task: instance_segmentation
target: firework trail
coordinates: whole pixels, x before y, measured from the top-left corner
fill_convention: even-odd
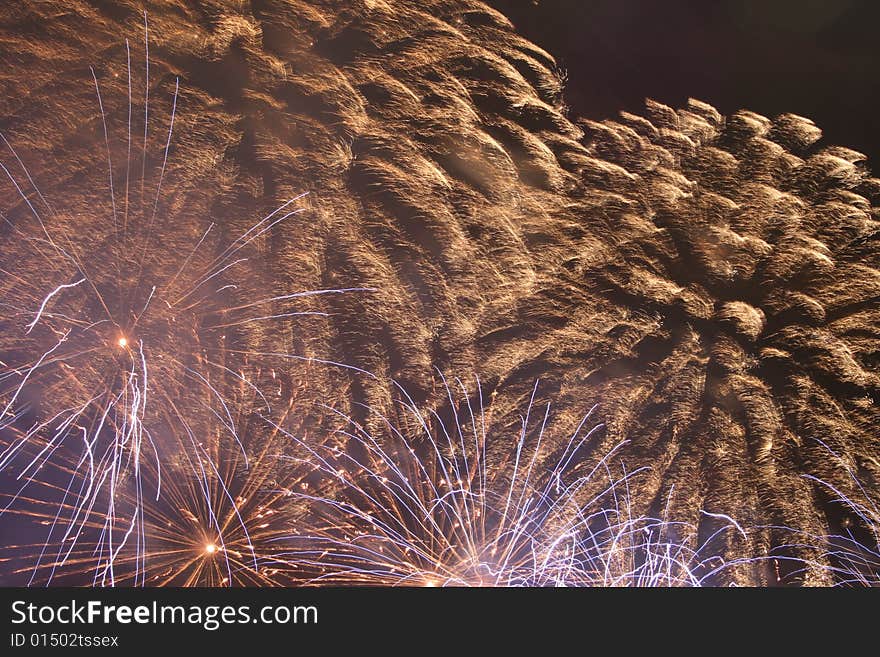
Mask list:
[[[809,477],[828,497],[829,505],[838,510],[834,522],[837,532],[821,535],[817,535],[808,531],[785,528],[794,537],[793,546],[818,550],[815,566],[825,569],[831,576],[837,586],[880,587],[880,505],[870,490],[861,480],[859,474],[848,461],[825,443],[820,441],[820,447],[825,450],[829,458],[843,473],[844,477],[838,479],[842,484],[836,485],[814,477]]]
[[[58,207],[40,191],[37,180],[9,138],[1,136],[5,152],[0,168],[16,194],[0,216],[4,226],[0,289],[0,469],[11,492],[1,511],[9,517],[24,504],[46,529],[27,581],[50,583],[59,571],[93,569],[92,584],[144,583],[232,583],[251,562],[253,582],[263,581],[245,518],[260,517],[255,490],[265,478],[265,449],[252,431],[242,435],[240,422],[255,403],[270,412],[270,396],[279,400],[282,387],[274,370],[252,366],[243,345],[259,345],[264,326],[281,320],[327,313],[302,307],[311,298],[348,291],[336,289],[274,294],[261,278],[257,247],[275,227],[302,212],[303,195],[295,196],[243,230],[214,224],[207,216],[183,224],[174,217],[183,190],[174,186],[172,144],[181,88],[175,79],[166,123],[160,131],[151,122],[148,26],[144,15],[145,67],[142,144],[135,137],[132,53],[127,40],[123,87],[128,101],[111,117],[94,68],[91,83],[100,118],[104,195],[91,190],[61,198]],[[195,536],[168,509],[188,516],[201,527],[204,545],[214,545],[216,573],[185,559],[183,546],[174,547],[174,536]],[[112,118],[126,127],[123,144],[113,144]],[[65,200],[104,199],[87,207]],[[262,456],[249,463],[248,447]],[[46,509],[47,499],[57,504],[54,514]],[[151,151],[151,143],[159,140],[158,158]],[[81,188],[89,183],[77,179],[70,182]]]
[[[468,586],[693,586],[716,581],[723,571],[735,565],[712,553],[713,543],[722,533],[744,531],[725,515],[717,531],[697,545],[693,527],[661,517],[634,516],[628,497],[628,482],[641,472],[611,473],[618,451],[613,450],[584,470],[582,453],[599,427],[591,424],[593,409],[566,441],[552,441],[544,434],[551,408],[533,406],[537,383],[509,454],[492,453],[487,447],[487,420],[479,379],[472,394],[458,378],[451,386],[441,374],[450,416],[444,420],[437,411],[422,412],[401,386],[397,423],[374,409],[368,409],[375,431],[339,412],[345,426],[338,431],[338,440],[313,446],[284,431],[306,453],[306,463],[336,485],[329,496],[311,490],[307,481],[289,492],[312,509],[304,530],[281,541],[293,547],[283,557],[312,583],[353,585]]]
[[[141,477],[153,486],[161,479],[161,494],[138,499],[123,491],[116,491],[115,507],[137,510],[140,515],[140,533],[112,556],[113,583],[118,586],[268,586],[290,584],[288,564],[274,556],[280,551],[276,539],[289,533],[303,512],[286,491],[299,485],[304,475],[279,466],[278,455],[284,447],[276,436],[253,431],[254,418],[238,417],[244,434],[259,433],[259,444],[249,444],[247,458],[232,438],[205,444],[177,445],[158,461],[146,461]],[[10,544],[0,549],[0,559],[13,576],[24,576],[31,584],[102,584],[108,564],[100,549],[106,519],[99,503],[84,511],[66,495],[58,502],[61,491],[46,475],[36,479],[4,509],[4,513],[20,515],[44,528],[58,524],[58,517],[81,516],[76,537],[64,536],[50,543],[41,537],[33,544]],[[77,463],[60,461],[58,457],[46,466],[73,480],[82,480]],[[39,448],[32,439],[26,446],[31,452]],[[154,466],[161,463],[164,474],[160,477]],[[250,408],[238,403],[238,409]]]

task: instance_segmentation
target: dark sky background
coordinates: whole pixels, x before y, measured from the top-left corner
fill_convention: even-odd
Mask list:
[[[574,115],[596,118],[613,117],[620,109],[639,111],[646,96],[679,107],[691,96],[709,102],[725,113],[745,108],[770,116],[788,111],[810,117],[824,130],[825,142],[849,146],[870,156],[875,174],[880,172],[880,121],[876,120],[880,89],[880,37],[880,2],[869,0],[773,0],[768,2],[735,0],[654,0],[489,0],[513,20],[521,32],[553,54],[569,76],[566,99]]]

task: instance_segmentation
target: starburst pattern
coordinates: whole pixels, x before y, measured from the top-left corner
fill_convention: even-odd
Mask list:
[[[171,150],[180,91],[175,79],[155,172],[150,170],[149,112],[162,104],[154,94],[149,105],[149,58],[146,62],[143,142],[135,153],[132,52],[126,41],[125,99],[111,115],[94,69],[92,87],[104,149],[96,154],[94,177],[82,171],[68,181],[77,190],[55,202],[42,194],[37,179],[8,138],[2,139],[6,155],[0,166],[14,197],[3,211],[2,317],[0,321],[0,467],[13,488],[3,512],[14,516],[19,504],[38,505],[28,513],[47,528],[33,566],[33,577],[52,581],[58,571],[94,569],[94,584],[143,583],[157,575],[167,583],[231,583],[251,559],[253,582],[262,582],[247,522],[272,508],[272,498],[257,502],[267,466],[262,457],[253,462],[248,452],[264,455],[270,436],[242,426],[256,406],[267,406],[285,391],[285,404],[295,397],[292,386],[281,381],[272,367],[254,364],[249,354],[264,343],[265,326],[323,312],[301,308],[311,298],[348,291],[337,289],[272,294],[262,275],[258,246],[275,227],[301,213],[303,195],[296,196],[233,236],[189,205],[186,223],[176,220],[180,203],[199,200],[175,176]],[[186,559],[172,543],[194,536],[211,546],[215,572]],[[160,563],[180,560],[165,577],[147,566],[148,552]],[[112,139],[111,125],[125,126],[121,144]],[[39,492],[58,505],[54,513],[47,511]]]
[[[634,515],[628,496],[628,481],[642,473],[635,471],[616,476],[618,452],[614,449],[585,471],[578,472],[583,449],[597,431],[589,412],[567,441],[557,441],[544,434],[551,408],[536,409],[530,401],[509,453],[490,453],[482,391],[478,379],[472,395],[458,379],[451,388],[443,378],[450,416],[445,421],[437,411],[422,412],[401,387],[399,423],[369,408],[373,430],[345,415],[338,441],[312,446],[290,434],[291,439],[306,451],[305,464],[316,468],[326,480],[338,483],[329,496],[309,491],[307,484],[290,492],[313,509],[302,531],[286,540],[294,547],[283,554],[302,573],[311,573],[311,583],[431,586],[691,586],[714,581],[724,570],[735,566],[712,552],[717,537],[730,532],[745,533],[730,517],[716,516],[721,522],[714,534],[698,544],[694,527],[668,519]]]

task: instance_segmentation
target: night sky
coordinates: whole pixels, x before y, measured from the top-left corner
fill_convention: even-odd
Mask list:
[[[880,93],[878,80],[880,3],[864,0],[777,0],[770,2],[731,0],[705,2],[630,0],[493,0],[493,4],[509,16],[521,32],[553,54],[569,77],[566,99],[574,114],[594,118],[613,117],[620,109],[639,111],[646,96],[679,107],[691,96],[710,103],[726,113],[745,108],[770,116],[789,111],[812,118],[823,130],[826,142],[851,147],[870,156],[875,173],[880,170],[880,130],[875,119]]]

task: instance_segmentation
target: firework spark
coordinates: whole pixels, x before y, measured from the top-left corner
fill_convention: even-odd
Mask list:
[[[247,444],[247,457],[231,434],[214,441],[196,442],[193,435],[175,437],[193,440],[189,445],[174,445],[155,460],[145,460],[140,475],[145,490],[132,494],[132,487],[117,487],[112,504],[118,515],[138,514],[135,535],[109,554],[104,547],[107,537],[105,508],[111,491],[104,491],[84,509],[83,494],[70,488],[89,484],[71,450],[56,452],[45,467],[71,483],[63,490],[44,474],[30,479],[17,495],[6,501],[3,513],[24,517],[35,527],[48,528],[48,536],[38,535],[34,543],[4,545],[2,562],[8,564],[11,575],[25,577],[31,584],[68,583],[162,586],[280,585],[289,581],[274,554],[280,551],[275,539],[288,533],[301,510],[283,491],[299,484],[298,473],[280,468],[276,453],[282,448],[276,436],[253,430],[254,418],[235,417],[244,435],[258,435],[260,442]],[[41,449],[39,439],[30,438],[21,450],[30,454]],[[235,409],[248,409],[247,403],[237,403]]]
[[[825,507],[834,512],[833,524],[838,528],[836,532],[823,535],[817,535],[808,531],[784,528],[795,536],[794,546],[811,550],[816,553],[815,566],[828,572],[837,586],[880,586],[880,505],[863,479],[870,477],[869,471],[856,472],[847,460],[821,440],[819,444],[829,458],[845,475],[838,479],[844,483],[836,485],[815,477],[808,476],[828,497]]]
[[[487,421],[479,379],[473,396],[458,378],[452,387],[441,375],[451,416],[445,421],[437,411],[423,413],[401,386],[399,403],[403,416],[398,424],[374,409],[366,409],[376,431],[340,412],[345,427],[338,431],[338,441],[312,445],[285,432],[307,454],[306,461],[337,486],[330,497],[310,490],[307,482],[289,492],[308,503],[312,510],[309,528],[285,540],[294,547],[284,555],[315,583],[435,586],[614,586],[701,585],[731,566],[708,549],[713,541],[727,531],[744,532],[732,519],[720,515],[723,526],[696,548],[693,527],[661,518],[633,515],[627,493],[628,483],[639,471],[613,476],[611,467],[618,450],[612,450],[585,469],[582,455],[599,426],[590,424],[593,408],[561,448],[544,435],[551,407],[533,408],[537,383],[509,454],[499,454],[487,448]],[[409,435],[401,426],[415,427]]]
[[[69,567],[78,573],[92,567],[94,584],[141,583],[233,583],[248,568],[252,584],[265,581],[245,518],[261,518],[275,502],[256,495],[265,478],[265,437],[238,425],[255,403],[270,412],[270,398],[282,397],[277,377],[252,363],[241,344],[259,344],[266,325],[305,315],[326,315],[317,308],[303,308],[313,297],[350,291],[337,289],[271,293],[262,278],[258,249],[277,226],[302,212],[303,195],[295,196],[241,231],[203,219],[175,222],[176,195],[162,187],[173,181],[171,149],[181,91],[175,79],[166,129],[156,131],[160,147],[156,171],[150,171],[150,99],[149,56],[145,58],[144,137],[140,158],[134,153],[132,52],[126,40],[125,84],[127,103],[117,108],[124,120],[126,140],[117,145],[112,138],[112,118],[94,68],[91,74],[104,148],[104,193],[89,191],[83,197],[103,200],[86,208],[55,206],[40,190],[36,179],[9,139],[2,137],[8,158],[0,166],[18,198],[4,212],[0,331],[0,468],[13,490],[2,511],[13,516],[22,504],[47,529],[35,556],[29,583],[50,582]],[[198,535],[205,553],[187,561],[188,539]],[[144,43],[148,53],[149,35],[145,14]],[[138,158],[143,166],[138,181],[134,171]],[[56,505],[53,513],[45,509],[47,499]],[[249,460],[248,446],[260,457]]]

